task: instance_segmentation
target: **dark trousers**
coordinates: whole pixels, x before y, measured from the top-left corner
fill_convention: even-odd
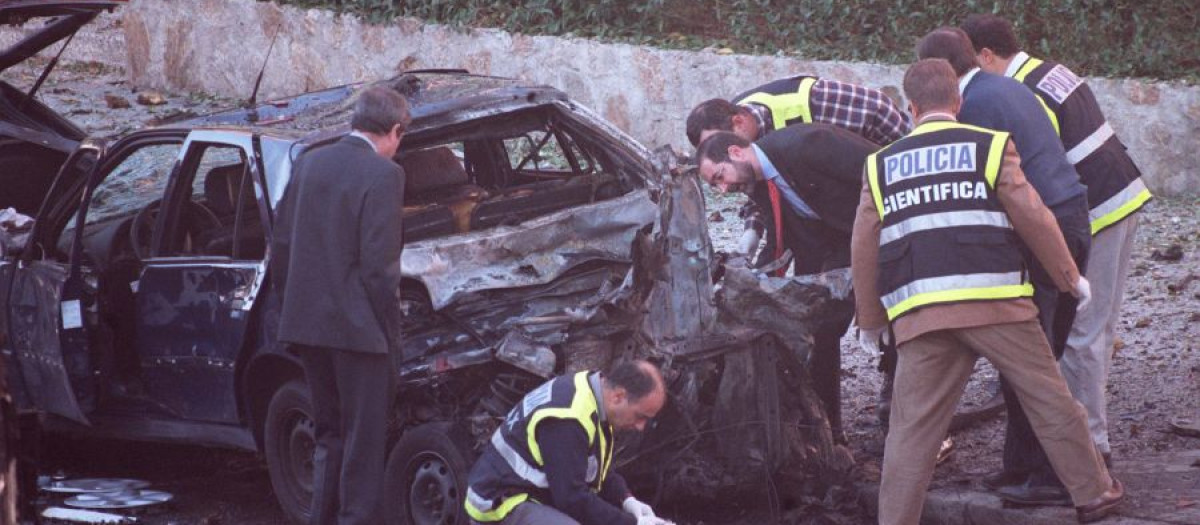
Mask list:
[[[1014,390],[1002,374],[1001,385],[1007,412],[1007,423],[1003,457],[1003,464],[1006,471],[1030,474],[1032,483],[1040,485],[1061,485],[1019,402]],[[1039,310],[1039,321],[1051,346],[1055,359],[1061,358],[1075,315],[1078,301],[1069,293],[1060,293],[1050,276],[1031,254],[1027,254],[1031,280],[1035,290],[1034,301]],[[1081,272],[1086,268],[1091,239],[1086,196],[1081,197],[1056,205],[1052,209],[1070,252]]]
[[[814,345],[809,357],[809,371],[814,391],[825,407],[835,439],[839,439],[842,434],[842,427],[840,385],[841,358],[840,341],[847,330],[854,315],[854,300],[852,294],[846,301],[833,300],[826,320],[821,323],[814,334]]]
[[[386,428],[391,397],[389,360],[387,355],[301,345],[293,345],[301,358],[310,390],[315,427],[316,447],[313,455],[314,473],[311,523],[315,525],[338,524],[376,524],[382,521],[381,499],[386,457]]]

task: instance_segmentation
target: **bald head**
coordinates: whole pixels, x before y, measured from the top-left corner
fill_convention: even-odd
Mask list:
[[[916,50],[919,59],[934,58],[940,58],[948,61],[957,76],[961,77],[977,66],[976,55],[970,39],[964,31],[955,27],[943,27],[930,32],[919,41]]]
[[[911,65],[906,72],[903,81],[903,89],[911,105],[911,112],[916,120],[924,114],[934,111],[956,114],[961,100],[958,88],[958,80],[952,67],[946,59],[932,58],[921,60]]]
[[[666,396],[665,383],[657,366],[645,360],[633,360],[616,363],[604,376],[604,387],[603,400],[608,421],[614,428],[624,430],[643,430],[646,424],[655,417],[665,404]]]

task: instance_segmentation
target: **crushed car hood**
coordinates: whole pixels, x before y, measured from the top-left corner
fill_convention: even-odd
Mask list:
[[[548,283],[572,268],[593,260],[629,261],[629,246],[638,230],[653,222],[657,209],[645,190],[638,190],[619,198],[570,209],[528,221],[516,226],[507,226],[445,238],[432,239],[406,245],[402,258],[402,271],[405,276],[421,281],[428,290],[433,308],[438,311],[462,295],[487,289],[512,288]]]

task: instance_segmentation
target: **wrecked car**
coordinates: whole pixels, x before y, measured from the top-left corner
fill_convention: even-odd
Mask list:
[[[303,150],[333,141],[345,133],[354,93],[363,86],[352,84],[132,133],[106,144],[86,139],[72,152],[45,194],[26,246],[0,262],[0,304],[12,393],[20,405],[52,413],[51,430],[128,439],[184,442],[259,451],[265,456],[281,507],[297,520],[307,513],[313,441],[307,390],[298,360],[275,343],[277,308],[266,274],[273,212],[288,182],[291,164]],[[461,72],[411,72],[389,82],[411,100],[413,121],[397,160],[406,170],[403,271],[405,342],[395,360],[401,380],[397,398],[396,449],[446,446],[454,429],[421,423],[455,420],[479,406],[498,411],[556,368],[548,348],[523,348],[512,323],[552,315],[620,282],[630,266],[630,246],[636,232],[653,222],[656,207],[648,195],[648,151],[556,89]],[[456,460],[432,457],[408,474],[425,487],[431,462]],[[418,512],[457,512],[458,500],[443,507],[408,510],[414,523],[425,523]],[[473,387],[435,391],[427,386],[450,377]],[[521,365],[495,366],[498,356]],[[453,489],[458,479],[436,480]],[[454,395],[426,403],[424,396]]]
[[[395,159],[406,171],[402,297],[404,342],[395,352],[393,404],[386,485],[389,521],[402,524],[467,523],[462,506],[467,471],[481,445],[522,395],[555,374],[604,367],[618,357],[646,357],[661,363],[672,399],[652,431],[623,439],[618,464],[631,480],[659,494],[712,496],[719,489],[758,490],[765,473],[787,472],[780,482],[800,486],[825,484],[853,462],[833,445],[827,422],[808,385],[804,362],[821,306],[846,295],[847,275],[821,276],[812,282],[775,278],[717,257],[707,236],[703,197],[694,175],[654,154],[556,89],[460,71],[412,71],[384,82],[411,101],[413,122]],[[124,439],[176,442],[256,451],[264,455],[278,504],[297,523],[307,518],[312,485],[313,424],[300,362],[275,341],[279,301],[267,277],[274,212],[298,155],[345,134],[356,83],[134,132],[113,141],[82,140],[46,187],[26,245],[0,263],[0,331],[10,334],[3,346],[13,396],[21,406],[46,412],[50,431]]]

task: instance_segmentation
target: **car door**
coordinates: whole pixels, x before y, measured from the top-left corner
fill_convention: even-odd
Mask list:
[[[97,147],[84,146],[65,164],[40,211],[28,244],[10,269],[12,276],[5,307],[12,354],[16,363],[10,373],[18,403],[87,424],[87,415],[98,407],[114,370],[114,355],[124,350],[107,318],[132,318],[132,302],[127,303],[128,311],[118,311],[103,290],[106,279],[128,259],[129,226],[143,205],[160,197],[182,141],[168,136],[132,137],[101,156]],[[83,176],[70,171],[88,165]]]
[[[185,143],[181,161],[162,204],[153,238],[152,257],[143,260],[144,266],[137,287],[138,321],[136,343],[149,400],[175,417],[187,420],[220,423],[238,423],[235,377],[239,358],[247,344],[252,308],[264,280],[267,231],[265,190],[252,134],[204,130],[192,132]]]

